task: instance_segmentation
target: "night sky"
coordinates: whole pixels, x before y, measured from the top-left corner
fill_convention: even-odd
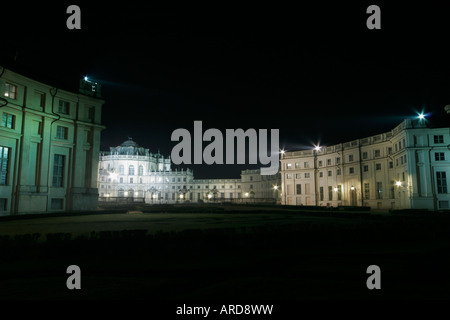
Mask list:
[[[262,6],[247,8],[235,7],[169,8],[156,7],[153,2],[94,5],[81,2],[81,30],[67,30],[66,25],[68,2],[50,6],[42,3],[33,5],[19,4],[2,9],[0,23],[3,39],[0,45],[0,64],[34,77],[45,83],[76,91],[80,78],[86,76],[102,85],[102,94],[105,100],[102,121],[107,128],[102,133],[101,149],[108,151],[110,146],[117,146],[130,136],[141,146],[168,156],[176,142],[170,142],[171,133],[178,128],[186,128],[193,134],[193,120],[203,120],[203,128],[234,129],[280,129],[280,146],[289,151],[310,148],[313,144],[330,145],[389,131],[404,119],[423,111],[429,115],[428,120],[431,127],[448,126],[450,118],[444,111],[444,106],[450,103],[449,7],[440,3],[423,5],[411,4],[396,7],[380,2],[345,5],[339,3],[276,7]],[[195,178],[238,178],[241,169],[260,166],[186,165],[193,169]],[[381,30],[368,30],[366,9],[372,3],[381,7]]]

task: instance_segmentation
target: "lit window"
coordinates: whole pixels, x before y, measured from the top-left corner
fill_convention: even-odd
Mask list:
[[[2,119],[1,126],[4,127],[12,129],[14,129],[15,121],[15,116],[7,113],[3,113],[2,115]]]
[[[9,98],[12,99],[17,99],[17,86],[9,83],[6,83],[5,86],[4,96]]]

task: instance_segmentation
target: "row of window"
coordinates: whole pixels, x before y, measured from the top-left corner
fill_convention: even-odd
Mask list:
[[[6,83],[4,92],[3,96],[7,97],[10,99],[17,99],[18,95],[18,87],[15,85],[10,83]],[[58,113],[65,114],[70,114],[70,103],[67,101],[59,100],[58,105]],[[39,105],[42,109],[45,105],[45,93],[39,91],[35,91]],[[91,106],[92,107],[87,107],[87,114],[86,112],[87,119],[93,121],[95,114],[95,108]]]
[[[436,172],[437,192],[439,194],[444,194],[448,193],[448,189],[446,173],[445,171]],[[337,195],[337,200],[342,200],[342,185],[337,185],[336,187],[328,186],[328,200],[333,200],[333,190]],[[383,182],[376,182],[375,187],[375,195],[376,199],[383,199]],[[364,190],[363,194],[365,200],[370,199],[370,183],[364,183]],[[391,181],[390,188],[390,197],[395,199],[395,189],[396,183],[393,181]],[[324,187],[320,185],[319,190],[319,195],[320,201],[324,201]],[[296,194],[301,196],[302,192],[302,184],[296,184]],[[310,185],[309,183],[305,183],[304,186],[305,187],[304,194],[311,194]],[[402,176],[403,181],[405,181],[405,175],[403,171]],[[289,189],[287,194],[290,194]]]

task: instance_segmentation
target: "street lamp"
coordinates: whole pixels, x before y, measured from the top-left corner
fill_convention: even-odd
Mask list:
[[[397,187],[401,187],[402,186],[402,182],[400,181],[398,181],[395,183]]]

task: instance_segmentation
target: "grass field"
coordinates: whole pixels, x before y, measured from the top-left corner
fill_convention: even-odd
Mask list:
[[[209,210],[179,207],[161,212],[154,209],[137,213],[112,213],[48,216],[0,220],[0,299],[147,299],[170,300],[196,299],[207,300],[234,299],[254,300],[399,299],[450,299],[448,276],[450,264],[450,218],[446,215],[386,215],[352,212],[307,212],[269,208],[232,208],[225,210]],[[66,286],[68,265],[77,265],[81,268],[82,290],[68,290]],[[366,270],[369,265],[378,265],[381,269],[381,290],[370,290],[365,286],[368,275]]]

